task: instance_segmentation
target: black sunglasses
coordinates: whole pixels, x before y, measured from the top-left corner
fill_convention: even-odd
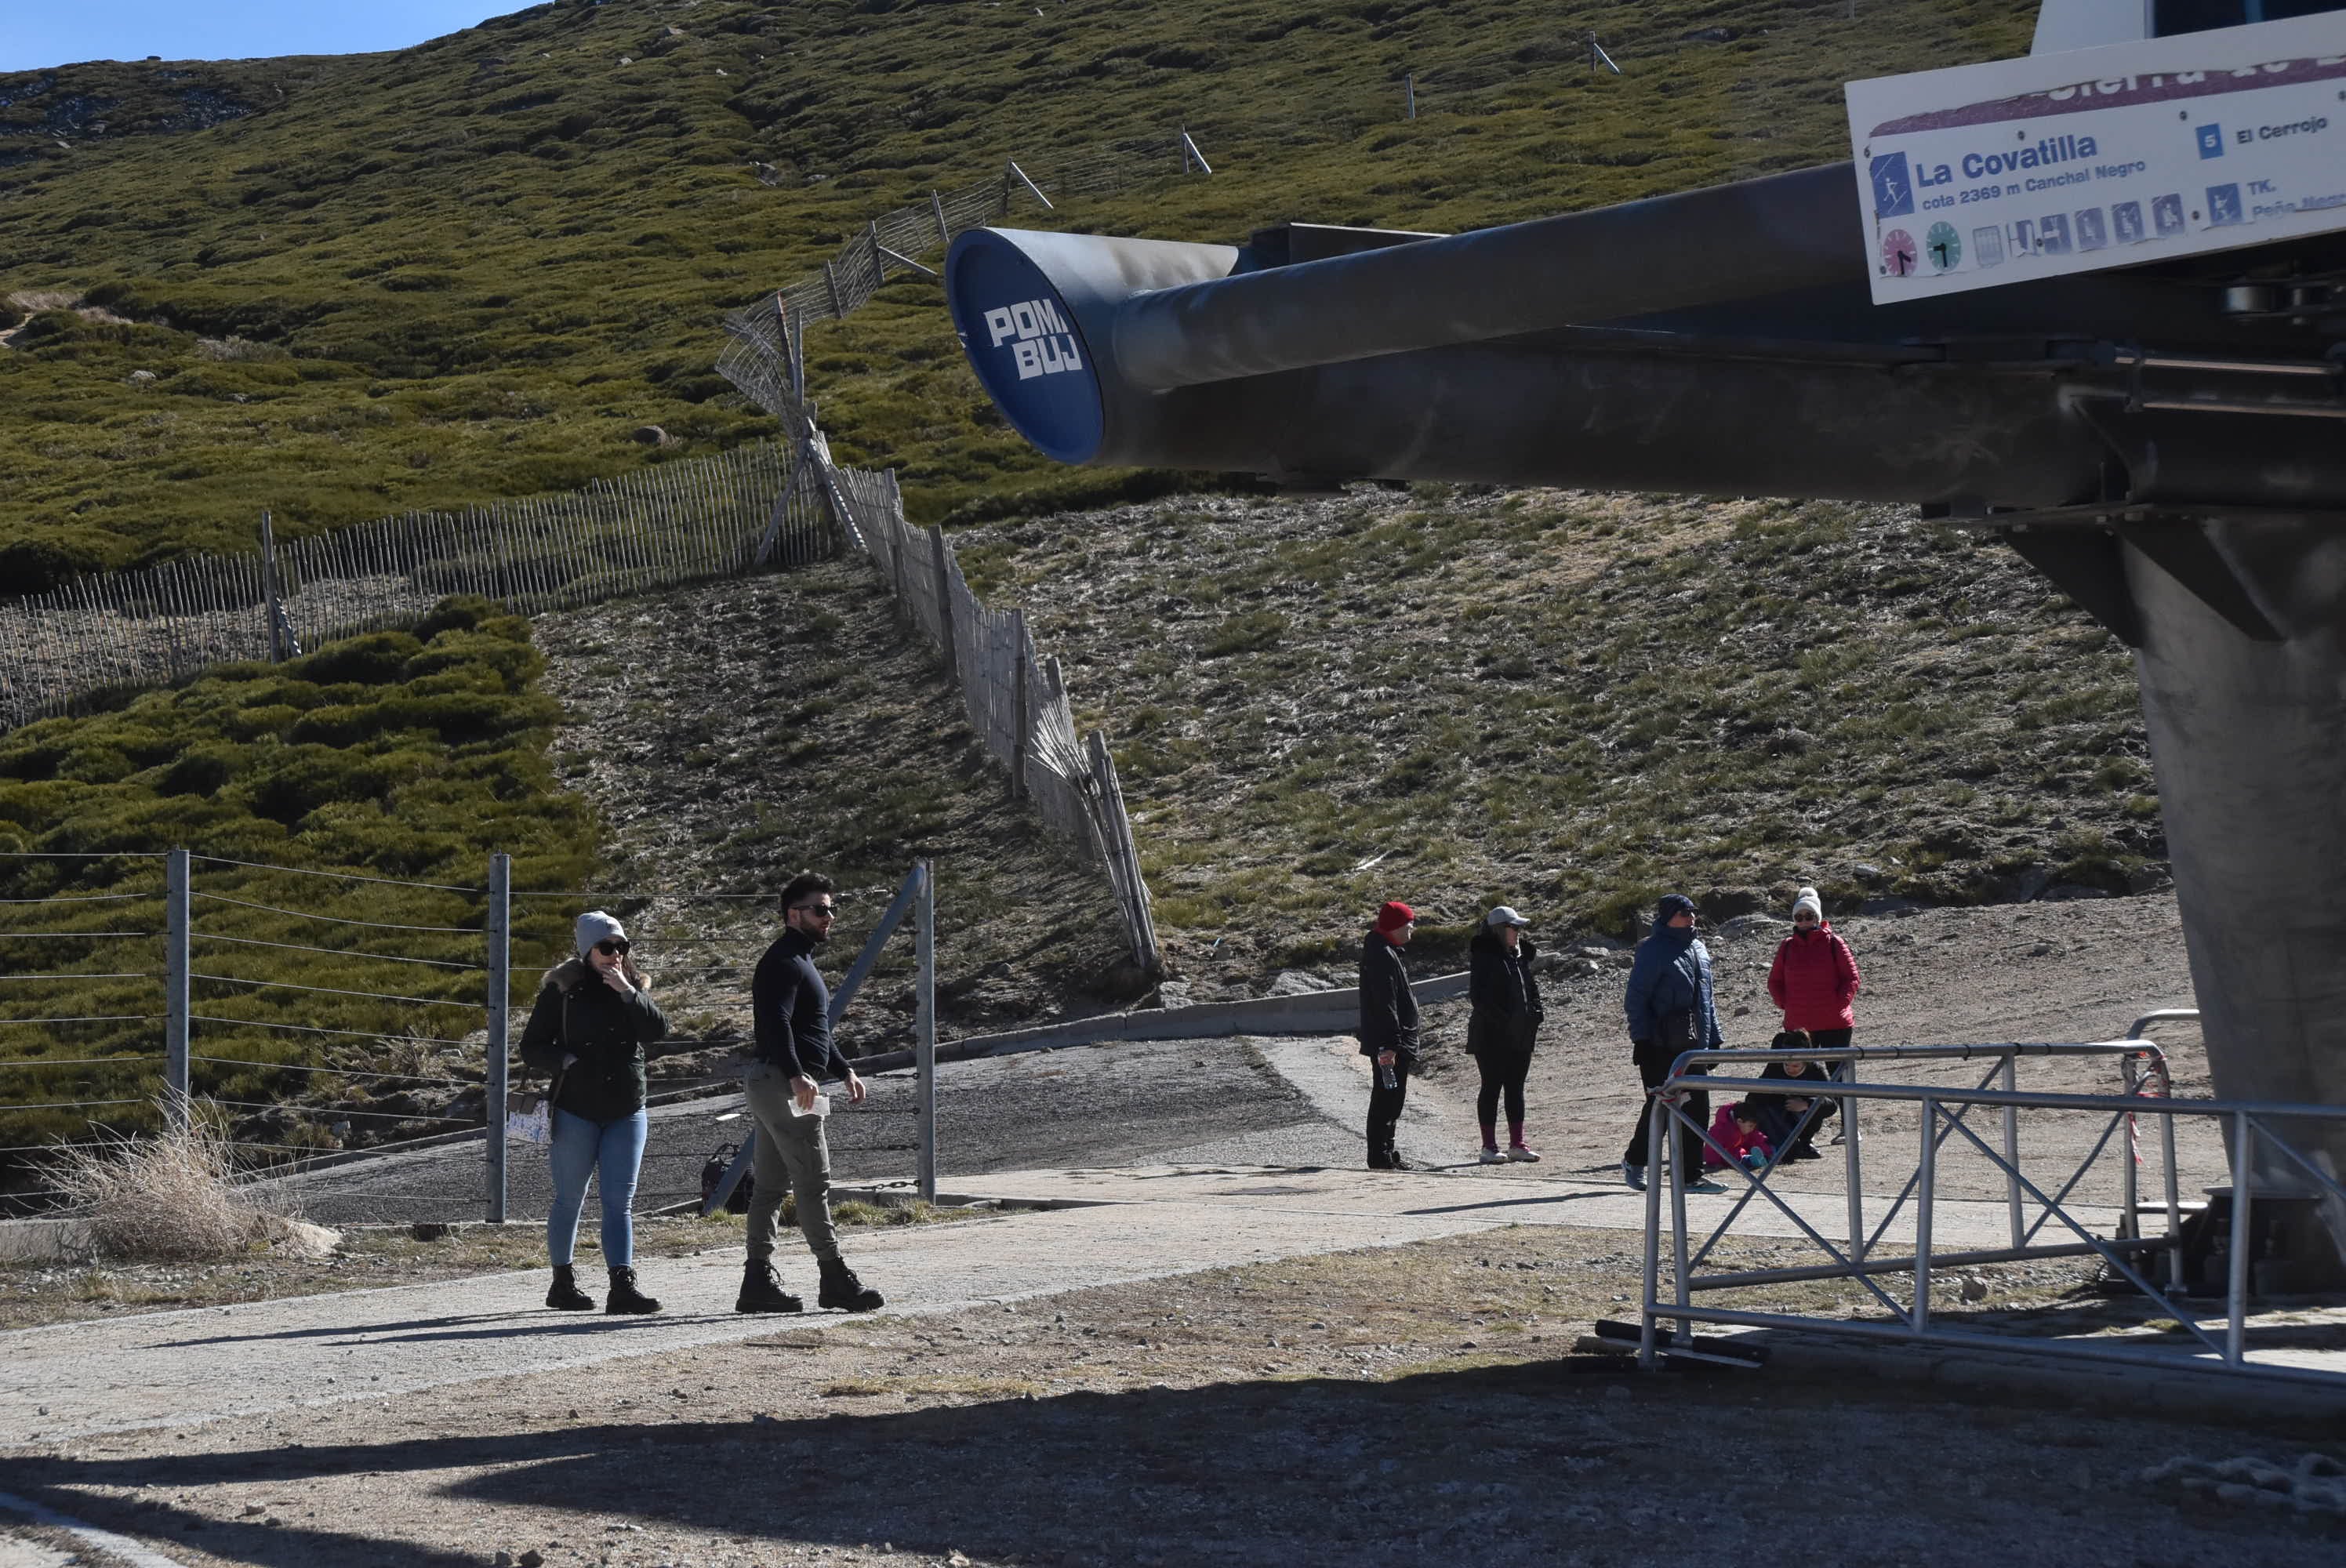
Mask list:
[[[595,952],[607,956],[625,954],[630,951],[631,943],[624,939],[600,941],[595,944]]]
[[[803,903],[793,907],[802,911],[809,912],[826,919],[835,918],[838,911],[837,906],[831,904],[812,904]]]

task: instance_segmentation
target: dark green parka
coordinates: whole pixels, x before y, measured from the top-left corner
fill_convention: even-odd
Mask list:
[[[573,958],[546,973],[521,1040],[520,1054],[526,1064],[549,1076],[560,1073],[555,1107],[601,1124],[628,1116],[645,1105],[647,1095],[645,1044],[664,1037],[668,1022],[643,985],[631,999],[623,999],[590,970],[584,959]],[[566,1054],[577,1057],[566,1071],[561,1067]]]

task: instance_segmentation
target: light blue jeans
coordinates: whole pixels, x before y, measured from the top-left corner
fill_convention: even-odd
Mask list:
[[[632,1267],[633,1256],[632,1203],[648,1135],[648,1115],[643,1109],[613,1122],[598,1123],[556,1108],[553,1110],[549,1166],[555,1193],[547,1222],[547,1241],[551,1263],[557,1268],[572,1265],[576,1235],[590,1177],[600,1172],[601,1243],[607,1268]]]

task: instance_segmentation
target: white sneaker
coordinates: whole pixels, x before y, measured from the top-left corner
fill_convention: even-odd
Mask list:
[[[1645,1190],[1647,1183],[1645,1167],[1625,1162],[1621,1167],[1623,1177],[1627,1186],[1634,1190]]]
[[[1484,1165],[1493,1165],[1507,1163],[1509,1156],[1494,1147],[1485,1146],[1479,1151],[1478,1163]]]
[[[1522,1144],[1513,1144],[1505,1152],[1506,1161],[1516,1163],[1538,1163],[1541,1158],[1539,1154]]]

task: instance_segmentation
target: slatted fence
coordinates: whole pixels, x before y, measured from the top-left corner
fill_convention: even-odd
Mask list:
[[[71,710],[76,702],[103,690],[168,684],[226,662],[266,659],[293,645],[310,647],[356,633],[413,623],[447,595],[483,595],[526,613],[569,607],[741,570],[754,562],[789,564],[828,556],[838,545],[833,510],[806,477],[785,473],[786,449],[768,441],[710,457],[663,463],[571,494],[504,502],[455,513],[414,513],[276,545],[268,554],[197,555],[144,569],[76,578],[52,591],[0,605],[0,727]]]

